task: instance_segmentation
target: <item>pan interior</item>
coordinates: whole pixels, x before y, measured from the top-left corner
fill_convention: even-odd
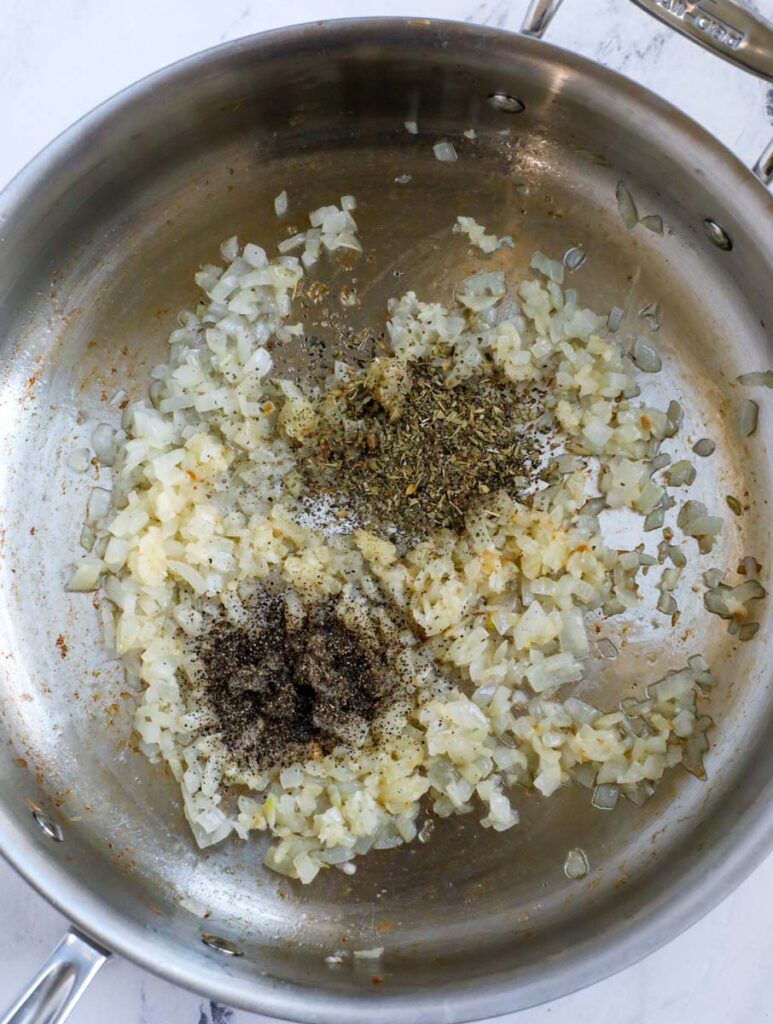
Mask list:
[[[263,869],[261,841],[227,842],[202,854],[187,831],[174,780],[136,751],[130,729],[135,700],[102,644],[93,597],[63,593],[96,469],[80,477],[66,467],[71,449],[88,444],[96,422],[117,422],[116,391],[141,398],[180,310],[196,303],[193,274],[200,264],[217,260],[219,242],[231,235],[269,247],[286,237],[288,221],[303,231],[307,211],[353,192],[366,252],[353,271],[324,260],[311,273],[330,293],[308,313],[307,330],[336,346],[341,326],[383,331],[387,298],[411,289],[427,300],[448,301],[455,283],[484,266],[505,269],[510,286],[524,277],[535,248],[555,258],[580,245],[589,258],[566,282],[598,313],[624,306],[623,336],[644,332],[638,310],[659,301],[664,368],[646,395],[662,406],[675,397],[687,411],[683,437],[715,439],[717,455],[696,462],[699,475],[690,495],[727,514],[723,543],[705,557],[689,541],[690,573],[734,565],[749,552],[767,566],[770,480],[763,437],[739,443],[732,424],[741,393],[736,374],[766,367],[762,274],[752,235],[738,222],[733,253],[715,250],[703,233],[702,218],[714,214],[706,183],[682,189],[679,174],[652,171],[669,153],[637,156],[636,118],[611,130],[601,97],[592,106],[589,71],[563,75],[556,52],[496,36],[485,63],[471,43],[451,60],[432,35],[409,45],[314,47],[301,35],[292,54],[277,46],[250,63],[241,51],[152,87],[131,101],[124,126],[80,138],[75,166],[58,165],[60,186],[48,216],[18,218],[4,234],[0,382],[2,593],[0,640],[3,799],[8,813],[37,846],[47,843],[28,810],[39,806],[60,824],[65,842],[44,847],[72,876],[149,934],[174,941],[202,981],[226,969],[236,987],[259,977],[365,998],[466,985],[487,976],[527,981],[657,905],[688,878],[696,856],[716,845],[739,811],[738,786],[763,769],[762,737],[771,717],[762,640],[740,646],[702,608],[702,592],[683,592],[678,627],[653,610],[599,623],[621,652],[615,661],[592,657],[587,693],[610,709],[700,651],[719,676],[708,783],[674,770],[642,809],[623,802],[612,814],[596,811],[583,788],[564,789],[550,799],[516,793],[522,825],[499,835],[461,818],[439,822],[429,842],[368,855],[351,878],[331,869],[307,889]],[[516,240],[515,248],[484,259],[450,231],[460,213]],[[643,212],[663,215],[665,234],[624,230],[613,197],[622,178]],[[333,950],[385,946],[385,959],[331,967],[323,958]],[[229,962],[200,944],[201,929],[232,941],[245,956]],[[571,847],[585,850],[592,872],[582,881],[568,881],[562,867]],[[486,100],[498,88],[524,99],[525,114],[504,114]],[[431,146],[441,138],[453,141],[460,158],[452,164],[436,160]],[[362,307],[342,307],[337,295],[355,274]],[[285,188],[291,201],[288,219],[274,217],[272,198]],[[178,905],[192,895],[210,911],[202,922]],[[750,510],[736,520],[724,504],[727,493],[739,496]],[[415,115],[421,131],[414,137],[402,125]]]

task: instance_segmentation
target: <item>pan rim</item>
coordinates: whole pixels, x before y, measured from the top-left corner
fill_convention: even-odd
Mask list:
[[[53,906],[101,944],[169,981],[226,1003],[282,1019],[310,1021],[316,1024],[359,1022],[364,1011],[383,1023],[416,1019],[431,1006],[434,1019],[450,1023],[484,1018],[558,998],[622,970],[677,936],[713,908],[751,873],[773,846],[773,817],[754,816],[752,806],[743,813],[747,826],[705,855],[701,862],[707,876],[701,888],[688,886],[650,911],[646,921],[633,920],[620,925],[614,944],[608,934],[587,942],[573,958],[546,965],[524,984],[510,972],[474,986],[450,985],[420,995],[379,990],[377,1002],[364,993],[342,997],[314,989],[314,1007],[309,1006],[309,990],[265,978],[232,978],[214,958],[206,973],[186,967],[188,959],[162,937],[130,921],[74,879],[52,853],[31,843],[14,814],[0,801],[0,854]],[[385,35],[404,29],[406,42],[417,35],[428,44],[442,35],[458,42],[467,40],[533,54],[587,76],[591,74],[656,117],[669,119],[675,131],[689,137],[691,146],[720,160],[728,183],[744,190],[763,218],[773,198],[747,167],[713,136],[671,104],[622,75],[554,45],[490,27],[435,19],[359,18],[307,23],[244,37],[194,54],[148,75],[97,106],[65,130],[26,165],[0,193],[0,219],[4,220],[63,165],[69,153],[132,105],[146,103],[160,87],[245,51],[256,56],[287,52],[302,41],[334,44],[342,49],[364,36],[383,45]],[[755,807],[773,801],[773,782],[759,795]]]

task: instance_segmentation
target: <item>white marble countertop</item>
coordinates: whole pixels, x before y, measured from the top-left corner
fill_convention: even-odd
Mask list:
[[[259,0],[69,0],[0,0],[0,188],[47,142],[90,108],[144,75],[200,49],[261,30],[314,19],[381,14],[443,17],[517,29],[527,0],[331,0],[288,0],[274,5]],[[773,959],[772,856],[723,904],[670,945],[623,972],[577,994],[517,1015],[518,1024],[694,1024],[754,1024],[772,1019],[769,977]],[[773,89],[767,99],[764,84],[721,62],[657,24],[624,0],[566,0],[548,37],[620,71],[673,101],[751,165],[773,133]],[[77,1024],[144,1024],[259,1024],[260,1018],[209,1003],[119,960],[100,973],[72,1016]],[[0,862],[0,1010],[31,975],[65,929],[66,921]],[[773,18],[773,0],[758,0],[756,7]]]

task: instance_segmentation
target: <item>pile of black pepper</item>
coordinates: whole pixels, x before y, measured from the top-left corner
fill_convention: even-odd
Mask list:
[[[447,369],[424,360],[405,363],[404,399],[398,404],[385,400],[366,373],[329,392],[321,406],[320,425],[313,438],[302,445],[296,457],[307,495],[330,495],[348,513],[354,514],[365,525],[393,530],[409,538],[419,538],[440,527],[461,531],[467,514],[500,489],[516,497],[532,482],[543,453],[543,437],[533,425],[543,411],[543,394],[538,389],[512,383],[494,368],[450,383]]]
[[[308,607],[301,621],[290,615],[283,595],[264,595],[256,601],[245,624],[237,626],[222,618],[195,642],[201,670],[200,692],[215,720],[228,754],[245,770],[257,771],[287,766],[300,759],[324,755],[337,746],[361,746],[372,722],[401,684],[394,657],[396,640],[364,623],[361,630],[345,624],[330,601]]]

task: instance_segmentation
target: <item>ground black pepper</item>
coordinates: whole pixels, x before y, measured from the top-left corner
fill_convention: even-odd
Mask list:
[[[301,622],[289,614],[283,595],[263,595],[255,604],[245,625],[236,626],[222,618],[195,643],[201,669],[200,690],[228,752],[244,770],[258,770],[286,766],[305,757],[323,755],[339,745],[360,746],[367,737],[369,726],[402,684],[395,666],[396,639],[380,630],[352,628],[339,617],[332,601],[311,605]]]

